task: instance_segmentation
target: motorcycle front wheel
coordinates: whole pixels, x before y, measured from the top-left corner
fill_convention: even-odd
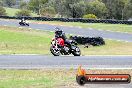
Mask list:
[[[56,48],[55,49],[52,45],[50,48],[50,52],[55,56],[60,56],[60,50]]]

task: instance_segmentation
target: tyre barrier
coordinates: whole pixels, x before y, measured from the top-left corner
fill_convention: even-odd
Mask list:
[[[123,20],[119,20],[105,19],[100,20],[102,19],[92,19],[78,18],[55,18],[41,17],[33,17],[27,16],[29,17],[24,17],[24,18],[28,20],[32,20],[45,21],[56,21],[69,22],[76,22],[89,23],[101,23],[114,24],[125,24],[132,25],[132,21]],[[23,18],[23,17],[11,16],[0,16],[0,18],[9,19],[19,19]]]
[[[88,37],[76,36],[70,36],[71,41],[72,40],[74,40],[79,44],[84,45],[89,44],[87,45],[98,46],[105,45],[105,42],[103,38],[101,37],[90,37],[92,38]]]

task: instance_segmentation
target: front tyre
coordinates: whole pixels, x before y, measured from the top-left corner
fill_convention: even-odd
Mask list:
[[[81,54],[81,52],[78,46],[73,46],[75,47],[72,53],[74,56],[80,56]]]
[[[50,52],[55,56],[60,56],[60,50],[58,48],[54,48],[52,45],[50,48]]]

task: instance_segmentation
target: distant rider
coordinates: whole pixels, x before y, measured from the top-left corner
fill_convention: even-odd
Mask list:
[[[26,22],[25,18],[22,18],[21,21],[22,23],[26,23]]]

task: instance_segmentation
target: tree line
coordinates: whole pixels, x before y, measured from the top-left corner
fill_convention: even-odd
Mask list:
[[[22,14],[23,12],[23,15],[28,12],[29,14],[30,12],[31,11],[36,13],[40,16],[49,17],[57,17],[74,18],[85,18],[102,19],[110,19],[125,20],[129,20],[127,19],[132,18],[132,0],[30,0],[28,3],[21,0],[19,4],[19,8],[22,10],[21,13]],[[17,0],[0,0],[0,6],[5,5],[9,7],[11,7],[15,5],[15,1]],[[24,11],[27,10],[29,11]]]

